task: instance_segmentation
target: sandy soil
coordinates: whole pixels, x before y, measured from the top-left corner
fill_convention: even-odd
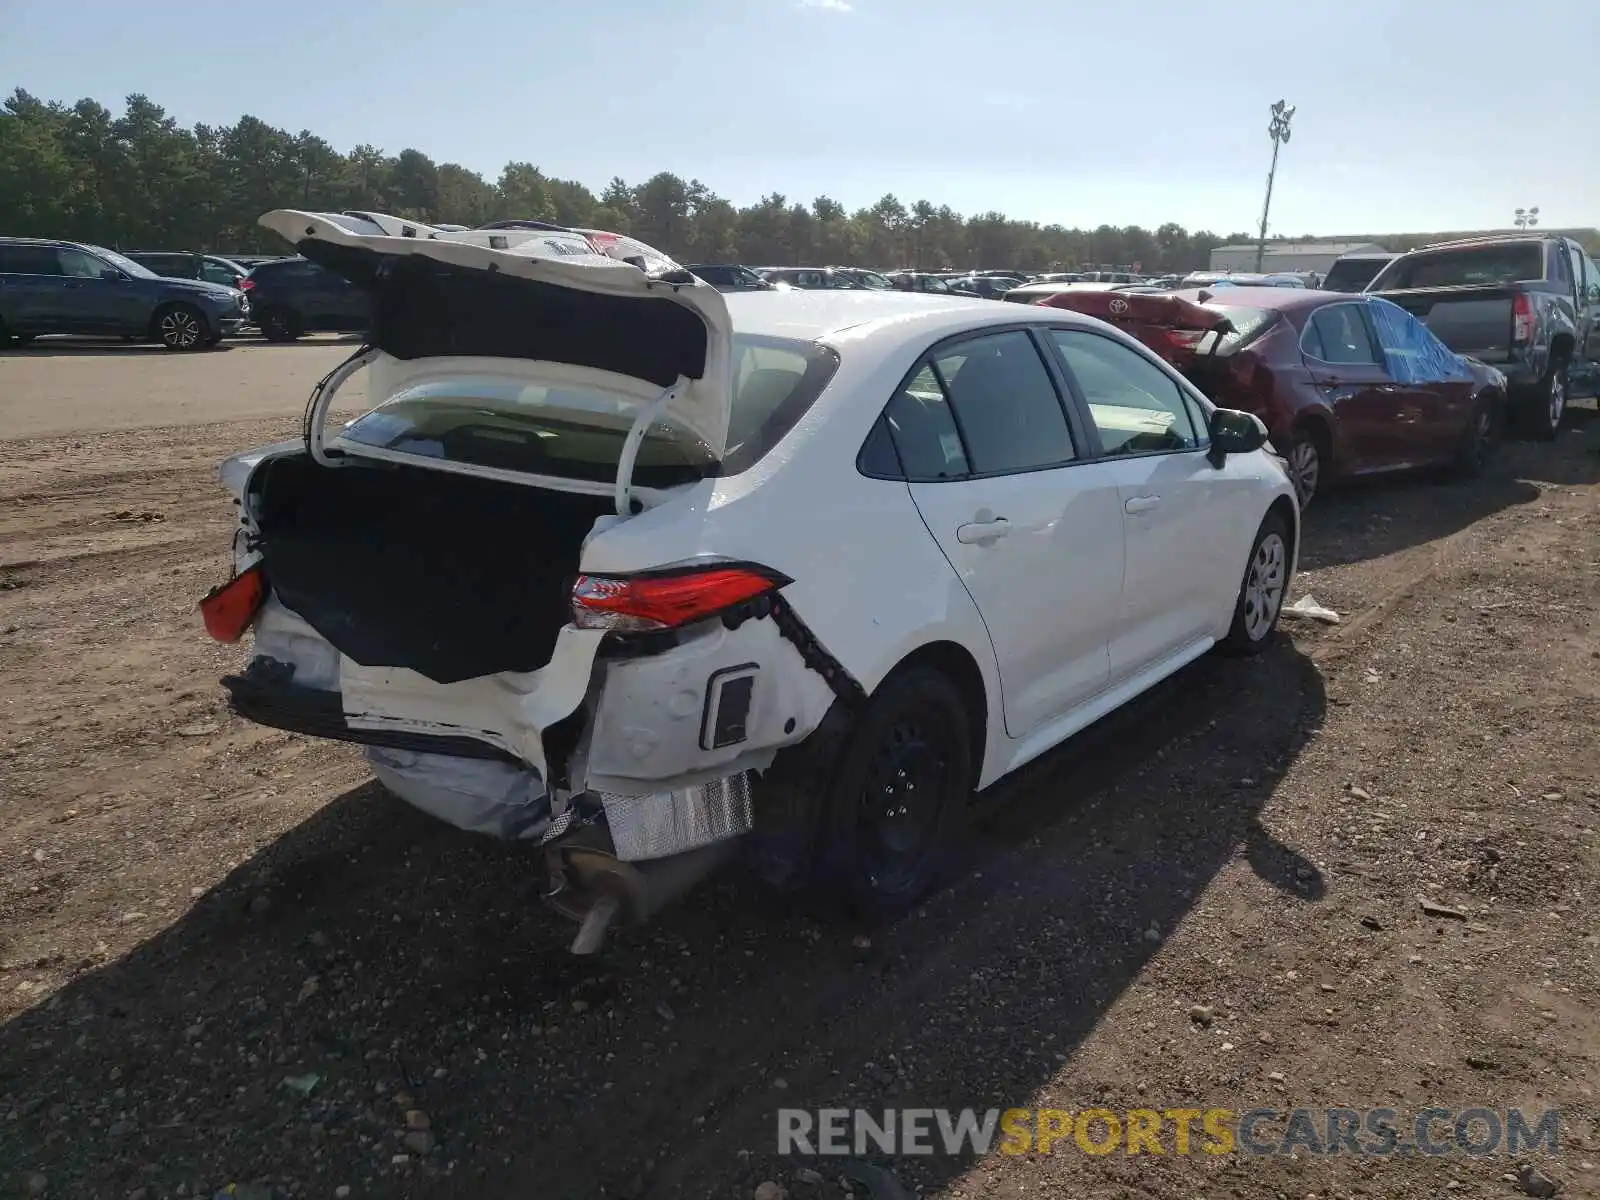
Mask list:
[[[1471,485],[1417,479],[1361,488],[1313,508],[1299,584],[1344,616],[1338,627],[1294,625],[1276,649],[1251,663],[1207,659],[985,799],[960,877],[899,925],[871,933],[814,922],[731,876],[611,943],[597,962],[565,955],[567,928],[540,908],[532,855],[445,830],[380,792],[350,749],[258,728],[230,718],[215,680],[244,654],[205,640],[193,605],[225,573],[232,514],[213,473],[225,453],[294,432],[309,387],[349,350],[330,342],[189,356],[52,346],[0,357],[0,1172],[0,1195],[206,1197],[234,1182],[239,1196],[660,1196],[845,1195],[841,1163],[777,1157],[778,1107],[1219,1107],[1562,1108],[1562,1151],[1538,1165],[1569,1196],[1599,1195],[1600,889],[1600,461],[1573,431],[1551,446],[1513,445],[1490,477]],[[1170,1153],[909,1158],[886,1163],[907,1195],[1149,1197],[1514,1196],[1521,1187],[1509,1158],[1175,1155]]]

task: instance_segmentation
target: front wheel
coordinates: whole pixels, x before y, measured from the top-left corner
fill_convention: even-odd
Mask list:
[[[887,678],[856,717],[828,789],[818,885],[828,901],[843,901],[857,916],[883,919],[905,912],[937,882],[958,837],[974,782],[970,719],[961,692],[945,674],[929,667],[915,667]]]
[[[179,304],[167,307],[158,313],[156,319],[156,336],[166,349],[176,351],[191,351],[204,347],[207,334],[207,328],[202,314],[190,305]]]
[[[1276,513],[1269,513],[1264,519],[1254,540],[1241,584],[1230,629],[1220,647],[1226,652],[1239,655],[1257,654],[1268,645],[1279,620],[1288,584],[1290,534],[1286,521]]]
[[[1307,507],[1318,493],[1324,470],[1324,457],[1317,439],[1307,430],[1301,429],[1294,434],[1285,456],[1290,481],[1294,487],[1299,505],[1302,510]]]

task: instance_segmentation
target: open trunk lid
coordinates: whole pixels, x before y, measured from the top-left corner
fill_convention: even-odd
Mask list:
[[[410,237],[358,231],[334,215],[275,209],[259,222],[293,242],[301,254],[371,293],[372,323],[368,335],[369,392],[379,411],[397,393],[428,380],[451,380],[471,391],[471,378],[479,376],[529,385],[518,400],[535,408],[557,406],[563,422],[617,430],[619,422],[636,444],[648,423],[694,439],[703,458],[718,463],[726,452],[732,388],[730,364],[731,324],[722,296],[664,257],[618,256],[586,235],[524,239],[501,248],[454,236]],[[358,457],[395,458],[370,441],[341,438],[338,449]],[[558,405],[573,388],[607,397],[607,404]],[[474,474],[507,474],[439,461],[420,456],[423,464]],[[617,470],[632,470],[626,456]]]

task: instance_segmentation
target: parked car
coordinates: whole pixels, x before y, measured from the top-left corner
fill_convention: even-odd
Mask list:
[[[40,334],[72,334],[122,337],[128,340],[155,341],[173,350],[192,350],[216,345],[225,336],[238,332],[249,310],[241,290],[199,280],[165,278],[129,258],[95,245],[44,239],[0,238],[0,345],[10,341],[28,342]]]
[[[899,271],[886,276],[896,290],[933,293],[934,294],[948,294],[951,290],[949,283],[940,274],[911,271]]]
[[[350,283],[345,278],[300,256],[268,262],[251,270],[244,283],[250,299],[253,321],[268,341],[290,342],[310,332],[364,332],[370,321],[369,292]]]
[[[1321,290],[1348,293],[1358,293],[1364,290],[1378,273],[1399,255],[1393,253],[1366,251],[1346,253],[1336,259],[1321,282]]]
[[[946,281],[952,292],[974,295],[986,299],[1002,299],[1018,283],[1009,277],[996,277],[984,275],[956,276]]]
[[[125,257],[146,267],[158,275],[171,278],[199,279],[233,288],[239,289],[249,270],[244,265],[221,256],[188,252],[146,251],[125,251]]]
[[[1130,285],[1081,280],[1069,283],[1028,283],[1008,290],[1001,298],[1006,301],[1020,304],[1039,303],[1050,297],[1069,291],[1108,291]]]
[[[1233,286],[1200,301],[1175,293],[1065,292],[1044,303],[1103,319],[1139,339],[1189,378],[1216,403],[1254,413],[1265,422],[1273,444],[1283,451],[1302,508],[1334,478],[1452,463],[1463,474],[1475,474],[1484,467],[1500,435],[1506,380],[1497,370],[1451,351],[1410,314],[1383,299],[1297,289]]]
[[[724,292],[769,291],[774,290],[774,285],[750,268],[735,264],[695,264],[686,268],[695,276]]]
[[[765,269],[762,273],[764,279],[773,284],[786,283],[789,287],[804,290],[866,290],[866,285],[858,280],[847,270],[816,267],[778,267]]]
[[[1193,272],[1182,279],[1178,286],[1178,290],[1223,286],[1252,287],[1268,286],[1272,287],[1305,288],[1306,282],[1297,275],[1285,273],[1271,274],[1245,273]]]
[[[235,711],[262,724],[365,744],[375,774],[400,797],[457,825],[543,845],[553,904],[582,922],[573,949],[592,950],[617,916],[646,914],[745,842],[769,877],[816,885],[870,915],[903,910],[932,885],[958,839],[971,797],[1214,647],[1248,655],[1268,645],[1294,568],[1300,526],[1292,489],[1256,417],[1219,409],[1135,339],[1069,312],[859,290],[724,296],[703,283],[661,289],[649,275],[417,240],[407,269],[376,272],[381,248],[309,213],[266,216],[310,257],[376,281],[376,344],[330,376],[307,416],[304,439],[240,454],[221,468],[242,517],[234,578],[201,603],[210,634],[231,642],[253,627],[254,658],[226,683]],[[335,433],[323,428],[341,385],[363,369],[372,410]],[[505,318],[488,324],[451,318],[490,307]]]
[[[225,255],[226,259],[244,268],[248,271],[267,262],[280,261],[291,256],[281,255]]]
[[[1510,414],[1522,432],[1545,441],[1555,436],[1565,412],[1571,373],[1591,371],[1600,343],[1594,335],[1596,305],[1600,305],[1600,270],[1577,241],[1557,235],[1507,235],[1436,244],[1399,256],[1375,277],[1365,291],[1385,297],[1421,319],[1445,345],[1500,368],[1510,383]]]
[[[833,268],[836,272],[840,273],[869,290],[894,290],[894,285],[883,273],[863,268],[847,268]]]

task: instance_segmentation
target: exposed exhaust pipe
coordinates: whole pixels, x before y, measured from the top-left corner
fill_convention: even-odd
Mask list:
[[[730,838],[664,858],[627,863],[599,846],[567,843],[546,850],[546,863],[550,885],[545,897],[552,908],[580,924],[570,949],[573,954],[586,955],[597,953],[611,927],[621,919],[635,923],[647,920],[729,860],[737,850],[738,838]]]

